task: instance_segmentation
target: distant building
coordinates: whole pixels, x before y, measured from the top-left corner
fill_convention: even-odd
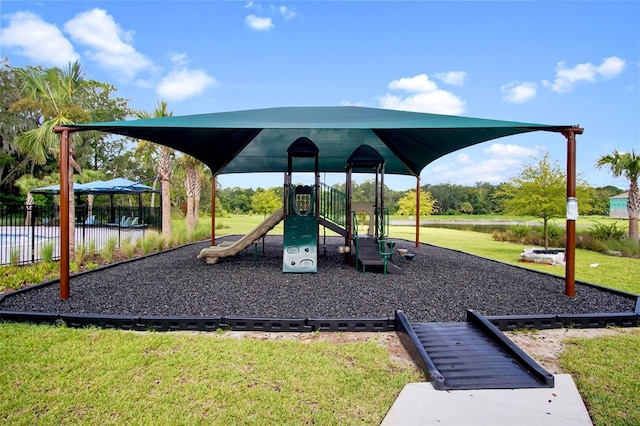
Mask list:
[[[621,194],[609,198],[610,202],[610,212],[609,216],[612,218],[628,219],[627,203],[629,194],[629,191]]]

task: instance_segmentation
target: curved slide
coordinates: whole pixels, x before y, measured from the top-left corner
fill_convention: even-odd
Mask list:
[[[204,258],[207,264],[215,264],[220,257],[234,256],[264,236],[280,222],[284,219],[284,209],[282,208],[272,213],[264,222],[259,225],[249,233],[245,235],[240,239],[234,242],[225,242],[220,245],[202,249],[200,253],[197,257],[199,259]]]

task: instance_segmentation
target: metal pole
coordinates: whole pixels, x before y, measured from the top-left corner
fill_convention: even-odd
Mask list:
[[[415,243],[415,247],[418,248],[420,243],[420,176],[417,176],[416,193],[416,216]]]
[[[570,297],[575,297],[575,258],[576,236],[576,222],[578,215],[578,210],[576,194],[576,134],[582,134],[583,129],[575,127],[562,133],[567,139],[567,200],[566,223],[565,271],[565,294]]]
[[[60,224],[60,264],[60,297],[63,301],[69,299],[69,256],[69,237],[69,219],[70,215],[69,208],[69,157],[70,153],[69,144],[69,132],[66,128],[61,132],[60,143],[60,150],[59,154],[60,158]]]
[[[215,202],[216,196],[216,175],[212,175],[211,182],[212,182],[211,199],[211,242],[210,240],[211,246],[215,246],[215,237],[216,223],[215,219],[216,200]]]

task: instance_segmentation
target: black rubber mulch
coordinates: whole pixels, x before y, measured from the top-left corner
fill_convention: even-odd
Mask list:
[[[113,315],[208,316],[219,315],[270,318],[390,318],[398,308],[406,312],[411,321],[421,322],[440,321],[466,321],[466,309],[474,309],[484,315],[524,315],[634,312],[636,300],[576,283],[576,298],[566,297],[564,279],[530,271],[454,251],[426,245],[415,248],[411,242],[396,240],[398,248],[406,248],[416,255],[414,261],[393,260],[404,270],[402,275],[383,275],[381,269],[369,271],[364,275],[344,263],[344,256],[337,253],[340,238],[327,238],[326,255],[322,243],[318,274],[282,274],[282,236],[268,236],[265,240],[265,256],[260,243],[258,259],[254,260],[253,246],[235,257],[222,259],[217,265],[208,265],[195,257],[208,243],[196,244],[71,278],[71,298],[66,301],[59,300],[59,289],[57,284],[6,297],[0,305],[0,310]]]

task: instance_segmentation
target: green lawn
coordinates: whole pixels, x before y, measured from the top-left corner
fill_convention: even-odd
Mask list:
[[[303,339],[267,339],[226,337],[221,333],[145,333],[116,330],[83,329],[19,324],[0,324],[0,388],[5,392],[0,401],[0,419],[4,424],[21,425],[126,425],[193,425],[197,424],[290,425],[312,424],[333,425],[364,425],[379,424],[406,383],[424,380],[422,374],[413,367],[394,360],[376,337],[360,342],[327,342],[312,332]]]
[[[573,339],[567,342],[566,348],[560,357],[560,362],[564,371],[571,374],[588,408],[590,414],[595,425],[640,425],[640,330],[636,329],[629,333],[606,337]]]

